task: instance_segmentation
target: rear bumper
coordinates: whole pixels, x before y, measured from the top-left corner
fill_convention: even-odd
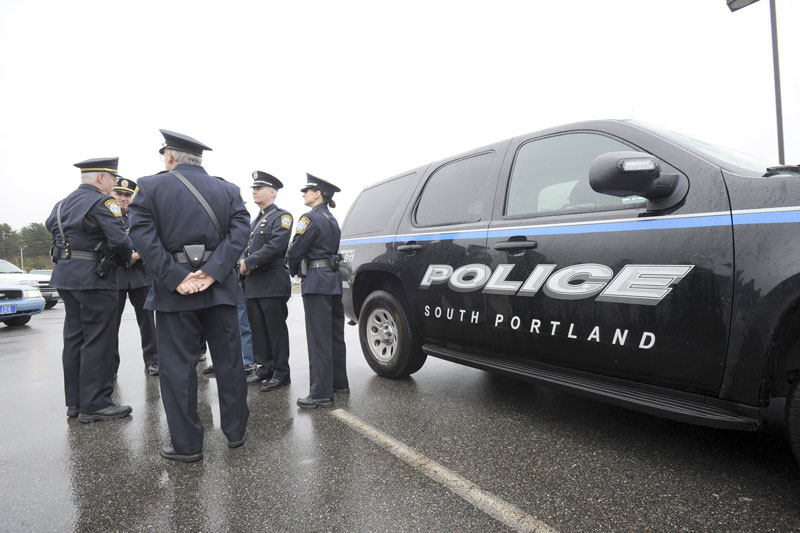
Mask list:
[[[46,302],[57,301],[59,300],[59,294],[56,288],[42,289],[40,287],[40,291],[43,297]]]

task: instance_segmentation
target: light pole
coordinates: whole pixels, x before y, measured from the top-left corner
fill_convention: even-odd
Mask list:
[[[775,0],[770,0],[771,23],[772,33],[773,61],[777,125],[779,160],[780,165],[785,164],[781,98],[779,61],[777,31],[777,21]],[[754,3],[759,0],[726,0],[729,9],[733,12]]]
[[[20,247],[20,256],[21,268],[24,269],[24,261],[23,250],[29,246],[27,245]]]

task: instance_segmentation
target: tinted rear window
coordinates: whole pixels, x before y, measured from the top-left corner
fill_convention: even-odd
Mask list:
[[[428,180],[422,193],[416,211],[416,223],[420,226],[430,226],[477,222],[481,219],[485,201],[491,202],[491,198],[487,198],[487,186],[495,153],[490,152],[451,162],[437,169]]]
[[[416,172],[382,183],[365,190],[360,194],[347,217],[341,234],[348,236],[376,232],[384,230],[402,203],[403,199],[408,191],[416,182]]]

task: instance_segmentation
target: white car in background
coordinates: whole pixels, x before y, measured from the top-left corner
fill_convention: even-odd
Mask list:
[[[59,297],[57,290],[50,286],[50,277],[52,272],[39,274],[27,273],[13,264],[5,260],[0,259],[0,283],[12,283],[32,286],[38,288],[45,301],[45,309],[49,309],[53,307],[57,304]]]

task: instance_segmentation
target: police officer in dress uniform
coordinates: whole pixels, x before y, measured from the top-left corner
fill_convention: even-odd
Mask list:
[[[91,422],[121,418],[131,414],[131,406],[115,404],[111,398],[113,387],[117,296],[116,261],[127,264],[138,259],[138,255],[132,253],[131,243],[120,221],[122,215],[119,203],[110,195],[117,177],[118,158],[97,158],[74,164],[81,170],[81,185],[54,207],[45,224],[53,238],[52,258],[55,263],[50,285],[58,289],[65,306],[64,341],[62,356],[67,412],[67,417],[77,417],[82,422]]]
[[[341,232],[338,223],[327,208],[336,206],[331,196],[341,189],[330,183],[307,173],[308,182],[301,190],[304,194],[304,203],[313,209],[299,218],[293,240],[288,252],[288,261],[290,273],[303,276],[302,288],[310,369],[310,392],[308,397],[297,399],[297,406],[307,409],[320,407],[329,408],[334,406],[333,393],[350,393],[346,371],[346,354],[344,338],[344,315],[342,301],[342,279],[338,269],[338,250]]]
[[[291,235],[293,219],[288,211],[278,208],[274,202],[277,192],[283,185],[279,179],[265,172],[253,171],[253,200],[260,208],[259,214],[251,225],[248,243],[240,263],[239,273],[243,277],[247,312],[253,336],[255,360],[261,367],[247,379],[248,383],[262,383],[260,391],[271,391],[290,383],[289,354],[289,337],[286,321],[288,314],[287,302],[291,293],[291,282],[286,262],[286,253]]]
[[[199,339],[205,334],[216,373],[222,429],[231,448],[244,445],[249,412],[246,401],[246,386],[236,305],[243,299],[234,267],[247,242],[249,217],[238,188],[220,178],[209,176],[202,166],[202,153],[208,146],[188,136],[166,130],[160,130],[166,140],[159,152],[164,156],[166,172],[138,179],[138,189],[130,204],[130,238],[153,274],[153,284],[144,307],[156,312],[161,394],[172,442],[161,447],[160,453],[165,459],[189,462],[202,460],[204,428],[196,410],[198,381],[195,367],[199,360]]]
[[[151,376],[155,376],[159,373],[154,314],[153,311],[143,309],[152,281],[152,275],[143,261],[138,261],[130,267],[121,265],[117,271],[117,276],[119,291],[117,338],[115,353],[115,374],[120,362],[119,351],[119,330],[122,316],[127,298],[129,298],[134,308],[140,333],[145,372]],[[132,196],[137,186],[134,180],[118,177],[112,194],[117,200],[122,211],[121,221],[126,232],[129,232],[129,218],[128,207]]]

